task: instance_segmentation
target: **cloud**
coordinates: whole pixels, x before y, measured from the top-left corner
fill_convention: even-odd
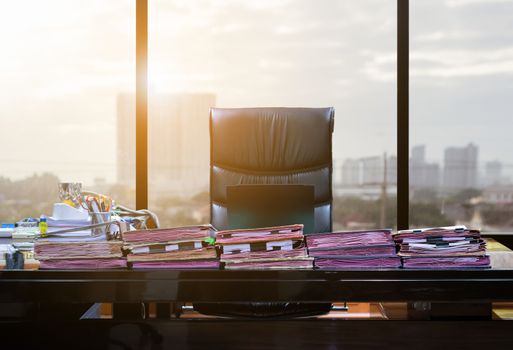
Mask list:
[[[433,49],[413,50],[410,57],[411,60],[410,69],[412,77],[417,78],[451,78],[478,77],[498,75],[508,75],[513,74],[513,46],[508,48],[487,50],[481,49],[455,50],[457,49]],[[394,81],[396,78],[396,58],[395,53],[365,51],[362,56],[366,57],[363,72],[366,76],[372,80],[384,82]]]
[[[364,61],[363,72],[368,78],[375,81],[384,82],[392,82],[396,80],[396,63],[397,61],[395,52],[386,52],[364,51],[361,56],[365,57]]]
[[[513,62],[509,61],[505,61],[501,62],[496,62],[490,63],[490,62],[462,65],[456,65],[448,67],[427,68],[413,69],[412,74],[415,77],[434,77],[447,78],[470,77],[505,74],[513,74]]]
[[[458,50],[444,49],[435,49],[414,51],[412,55],[412,75],[418,77],[431,77],[450,78],[484,76],[502,74],[513,74],[513,46],[508,48],[487,50],[479,49]]]
[[[418,35],[414,38],[414,42],[437,42],[447,40],[458,40],[475,39],[481,37],[483,34],[476,31],[459,30],[455,30],[451,31],[452,30],[445,31],[440,30]]]
[[[447,0],[446,2],[446,6],[451,7],[455,7],[471,5],[475,4],[492,5],[495,3],[513,3],[513,1],[511,0]]]

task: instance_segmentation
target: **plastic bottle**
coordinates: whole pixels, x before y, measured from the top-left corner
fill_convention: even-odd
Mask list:
[[[39,230],[42,238],[47,236],[48,228],[47,218],[43,215],[40,217],[39,224]]]

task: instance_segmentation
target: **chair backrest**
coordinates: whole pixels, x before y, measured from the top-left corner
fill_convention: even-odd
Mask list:
[[[226,186],[245,184],[298,184],[313,185],[315,189],[315,209],[314,232],[329,232],[332,228],[332,136],[334,124],[334,108],[236,108],[232,109],[216,108],[211,109],[210,118],[210,141],[211,145],[210,176],[210,201],[211,223],[219,230],[228,229],[227,201]]]

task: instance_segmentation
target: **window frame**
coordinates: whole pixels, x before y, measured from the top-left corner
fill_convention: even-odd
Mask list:
[[[397,150],[397,229],[409,229],[409,0],[397,0],[397,46],[396,50],[397,58],[397,140],[396,144]],[[136,209],[144,209],[148,208],[148,86],[147,82],[148,52],[148,0],[136,0],[136,124],[135,160],[136,188]]]

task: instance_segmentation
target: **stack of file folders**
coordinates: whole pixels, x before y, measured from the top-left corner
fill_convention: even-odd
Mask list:
[[[225,269],[235,270],[236,269],[313,269],[313,259],[308,257],[306,248],[304,244],[303,225],[298,224],[296,225],[280,226],[263,228],[220,231],[216,233],[216,243],[220,247],[221,253],[221,261],[224,265]]]
[[[486,253],[486,244],[482,238],[479,230],[470,230],[463,226],[455,227],[430,228],[400,231],[394,235],[394,240],[400,245],[399,254],[401,256],[404,268],[433,269],[460,268],[486,268],[490,267],[490,260]]]
[[[201,226],[192,226],[171,228],[129,231],[122,234],[125,245],[124,248],[129,252],[127,256],[128,261],[133,269],[154,268],[185,269],[218,269],[220,264],[214,244],[214,228],[210,225],[203,225]]]
[[[369,231],[357,231],[325,233],[310,234],[306,236],[306,240],[309,256],[316,258],[314,263],[317,268],[322,269],[373,268],[399,268],[401,265],[401,260],[396,254],[395,244],[392,238],[391,230],[373,230]]]
[[[75,242],[77,241],[69,242],[61,241],[55,242],[42,239],[37,241],[34,247],[35,258],[40,261],[40,269],[104,269],[127,268],[126,260],[122,256],[122,249],[123,243],[120,241]]]

